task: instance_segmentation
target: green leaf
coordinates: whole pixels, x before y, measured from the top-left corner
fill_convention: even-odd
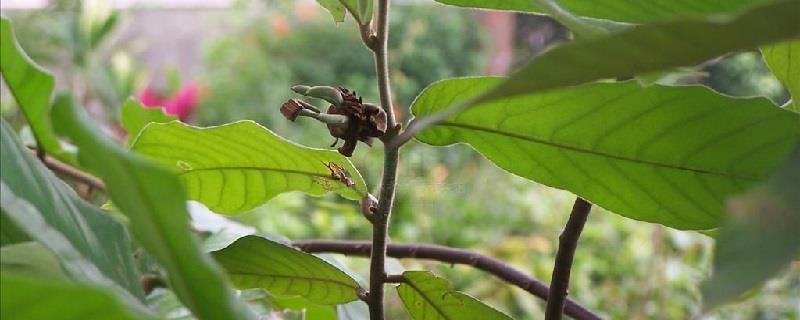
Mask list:
[[[755,3],[766,2],[763,0],[686,1],[664,0],[651,0],[647,1],[635,0],[608,0],[600,2],[583,0],[561,0],[556,2],[565,9],[576,15],[632,23],[642,23],[688,16],[706,15],[737,12]],[[544,9],[535,5],[532,0],[435,0],[440,3],[462,7],[517,11],[535,13],[547,13]]]
[[[4,213],[0,211],[0,246],[4,246],[12,244],[24,242],[31,241],[31,238],[22,230]]]
[[[703,286],[704,305],[706,309],[736,297],[759,284],[789,266],[792,260],[800,256],[800,193],[798,182],[800,178],[800,143],[795,149],[788,162],[767,181],[759,185],[743,195],[732,198],[728,203],[729,218],[720,230],[715,251],[712,276]]]
[[[800,101],[800,41],[790,41],[768,46],[761,49],[765,61],[774,74],[781,82],[789,92],[794,102]],[[796,112],[800,112],[800,104],[795,103],[788,105],[790,109]]]
[[[718,17],[711,19],[693,18],[639,26],[603,37],[575,41],[550,50],[536,57],[490,91],[461,107],[512,96],[585,83],[603,79],[626,78],[641,74],[672,68],[697,64],[732,51],[751,48],[785,39],[800,37],[800,20],[797,15],[800,10],[800,0],[777,2],[750,10],[740,15],[723,19]]]
[[[143,299],[144,294],[140,287],[133,263],[130,238],[124,228],[112,218],[83,200],[68,186],[60,180],[34,157],[31,151],[21,145],[7,123],[3,119],[0,140],[0,177],[1,197],[0,203],[4,216],[29,236],[54,252],[62,262],[65,270],[73,278],[112,287],[132,303]]]
[[[58,257],[51,251],[39,243],[33,242],[24,242],[5,246],[0,249],[0,268],[3,274],[11,273],[24,274],[33,277],[43,278],[68,279],[64,271],[61,267]]]
[[[171,172],[157,164],[129,152],[107,139],[68,96],[57,97],[54,110],[58,115],[64,131],[79,149],[78,159],[81,164],[97,173],[106,183],[108,194],[116,207],[129,218],[131,231],[139,242],[167,271],[170,287],[187,307],[200,319],[247,319],[252,317],[243,304],[235,299],[232,291],[226,285],[219,269],[208,256],[203,253],[190,231],[184,191],[178,179]]]
[[[167,115],[162,108],[146,108],[138,101],[132,98],[126,100],[121,109],[121,125],[126,131],[128,135],[127,138],[128,144],[131,144],[136,138],[142,129],[149,123],[167,123],[177,119],[173,116]]]
[[[596,83],[482,104],[454,115],[448,119],[421,132],[416,137],[422,142],[439,146],[466,142],[503,169],[546,185],[570,191],[604,208],[629,218],[658,223],[678,229],[708,229],[719,226],[722,206],[727,197],[748,187],[777,168],[800,138],[800,116],[776,107],[764,98],[740,99],[720,95],[700,86],[670,87],[655,85],[641,89],[634,80],[620,83]],[[503,78],[464,78],[441,81],[428,87],[413,103],[412,112],[417,118],[429,115],[450,104],[477,95],[501,82]]]
[[[372,17],[373,5],[374,0],[339,0],[342,5],[344,5],[354,18],[360,25],[365,25],[369,23]]]
[[[340,0],[317,0],[318,3],[328,11],[331,15],[335,22],[343,22],[346,13],[346,9]]]
[[[347,274],[324,260],[315,256],[259,236],[246,236],[239,239],[225,249],[213,252],[213,256],[226,270],[234,284],[240,288],[262,288],[274,295],[283,296],[301,296],[311,302],[324,305],[345,303],[358,299],[357,292],[360,288],[359,284]]]
[[[201,202],[216,213],[233,214],[257,207],[280,193],[298,190],[314,195],[321,195],[331,190],[351,200],[361,200],[366,194],[366,186],[360,174],[348,160],[335,151],[308,148],[288,141],[252,121],[240,121],[216,127],[199,128],[176,122],[165,124],[153,124],[146,127],[132,146],[132,150],[150,157],[177,170],[188,191],[190,198]],[[326,166],[332,163],[342,167],[352,179],[353,185],[349,186],[344,182],[332,178],[331,170]]]
[[[464,293],[453,290],[451,284],[446,280],[426,271],[405,271],[402,276],[406,279],[397,287],[397,291],[407,311],[411,314],[413,319],[422,320],[434,320],[438,319],[447,320],[451,319],[468,320],[512,319],[505,314]]]
[[[14,98],[27,119],[39,146],[51,154],[63,160],[70,160],[62,148],[51,126],[49,105],[54,85],[54,77],[30,59],[19,44],[13,31],[11,22],[6,17],[0,17],[0,72]]]
[[[39,279],[5,273],[0,274],[2,285],[0,289],[0,317],[4,320],[29,320],[36,319],[59,320],[80,320],[84,319],[101,320],[122,320],[153,319],[149,316],[130,310],[114,295],[108,289],[81,284],[65,282],[51,279]]]

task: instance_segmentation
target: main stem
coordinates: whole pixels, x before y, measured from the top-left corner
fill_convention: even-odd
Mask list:
[[[371,320],[384,320],[384,301],[383,286],[386,281],[385,262],[387,246],[389,222],[394,202],[399,154],[398,147],[385,146],[384,168],[377,210],[373,220],[373,230],[372,249],[370,259],[370,284],[368,301]],[[387,133],[382,141],[388,141],[396,135],[396,122],[392,104],[388,62],[389,0],[378,0],[377,14],[375,18],[376,30],[375,36],[366,38],[365,43],[373,52],[381,104],[387,114]]]
[[[591,208],[591,204],[578,196],[574,204],[566,225],[559,237],[559,245],[556,256],[549,293],[549,298],[546,305],[545,320],[561,320],[562,314],[567,297],[572,263],[580,235],[586,222]]]

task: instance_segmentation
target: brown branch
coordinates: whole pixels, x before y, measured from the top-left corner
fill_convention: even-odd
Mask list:
[[[502,261],[486,255],[468,250],[428,244],[388,244],[387,249],[388,256],[396,258],[411,258],[433,260],[453,264],[460,264],[469,265],[491,274],[544,300],[548,300],[549,292],[548,286],[540,281],[514,268]],[[370,256],[371,244],[366,241],[322,240],[293,241],[293,245],[304,251],[311,253],[337,253],[356,256]],[[603,318],[570,299],[566,299],[564,310],[565,314],[579,320],[596,320]]]
[[[575,201],[567,223],[559,238],[559,246],[556,256],[549,295],[553,299],[549,299],[546,306],[545,317],[546,320],[557,320],[561,319],[567,297],[572,263],[579,238],[591,209],[591,204],[582,198],[578,197]]]
[[[402,275],[388,275],[387,277],[386,275],[385,282],[388,283],[406,283],[407,281],[407,279]]]
[[[48,155],[44,154],[39,158],[46,167],[55,172],[71,178],[92,188],[105,191],[106,187],[102,180],[67,164],[56,159]]]
[[[372,244],[376,249],[370,253],[370,272],[368,302],[371,320],[384,320],[384,299],[383,288],[386,276],[385,267],[385,257],[388,239],[388,227],[394,202],[399,156],[398,148],[385,146],[384,151],[384,165],[377,210],[370,220],[373,226]],[[377,82],[381,104],[386,114],[388,131],[381,140],[386,142],[396,134],[395,128],[396,124],[392,103],[388,59],[389,13],[390,7],[389,0],[378,0],[376,15],[374,20],[375,28],[375,35],[367,24],[363,24],[359,27],[364,44],[373,51],[374,57]]]

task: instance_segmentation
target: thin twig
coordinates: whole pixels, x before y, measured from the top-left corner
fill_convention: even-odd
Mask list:
[[[591,204],[582,198],[578,197],[575,202],[566,225],[559,237],[559,246],[556,256],[549,294],[552,298],[548,300],[546,307],[545,320],[557,320],[561,319],[566,298],[567,299],[571,268],[580,235],[586,222],[591,209]]]
[[[377,211],[375,213],[371,222],[373,226],[372,245],[375,249],[371,251],[370,264],[369,310],[371,320],[384,320],[384,299],[383,288],[386,276],[385,267],[385,259],[388,237],[388,226],[394,202],[399,155],[398,148],[385,146],[384,151],[384,166]],[[376,31],[374,36],[367,25],[360,28],[365,45],[373,51],[379,92],[381,104],[387,116],[387,126],[389,130],[381,141],[387,141],[396,135],[396,122],[392,102],[388,62],[389,13],[390,7],[389,0],[378,0],[375,21]]]
[[[387,277],[386,275],[385,282],[388,283],[404,283],[408,280],[402,275],[388,275]]]
[[[493,275],[504,281],[520,288],[545,301],[548,299],[549,291],[548,286],[542,282],[514,268],[500,260],[480,253],[468,250],[428,244],[397,244],[393,243],[387,245],[387,255],[396,258],[411,258],[433,260],[453,264],[460,264],[469,265]],[[367,241],[325,240],[304,240],[291,243],[302,250],[311,253],[337,253],[356,256],[370,256],[371,244]],[[583,320],[597,320],[603,318],[570,299],[566,299],[566,304],[563,312],[574,319]],[[385,279],[385,282],[393,282],[397,279]]]
[[[97,189],[105,191],[106,187],[102,180],[67,164],[56,159],[49,155],[43,154],[39,158],[46,167],[55,172],[69,177],[94,189]]]

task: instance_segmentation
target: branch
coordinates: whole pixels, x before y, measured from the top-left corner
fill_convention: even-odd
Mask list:
[[[591,204],[582,198],[578,197],[575,202],[566,225],[559,237],[559,246],[556,256],[549,295],[553,299],[549,299],[546,306],[545,320],[560,320],[565,302],[567,298],[570,274],[574,255],[580,235],[586,222],[591,209]]]
[[[388,226],[394,202],[399,154],[397,147],[384,146],[384,167],[377,210],[370,220],[373,226],[372,245],[375,249],[371,251],[370,262],[370,273],[368,302],[371,320],[384,320],[384,296],[383,287],[386,279],[385,264],[385,259],[388,237]],[[365,45],[373,51],[381,105],[385,109],[388,131],[381,140],[388,141],[396,135],[396,122],[392,102],[388,62],[389,10],[389,0],[377,0],[377,12],[375,20],[376,32],[373,36],[368,26],[362,25],[360,28]]]
[[[92,188],[105,191],[106,187],[102,180],[67,164],[56,159],[51,156],[42,153],[39,158],[46,167],[55,172],[69,177]]]
[[[477,252],[461,249],[429,244],[389,244],[387,250],[388,256],[396,258],[412,258],[432,260],[453,264],[460,264],[469,265],[493,275],[530,293],[544,300],[548,300],[549,290],[546,284],[514,268],[500,260]],[[293,246],[310,253],[337,253],[356,256],[370,256],[371,244],[365,241],[318,240],[293,241]],[[566,299],[564,312],[569,316],[579,320],[597,320],[603,318],[570,299]],[[396,282],[397,278],[389,278],[384,282]]]

